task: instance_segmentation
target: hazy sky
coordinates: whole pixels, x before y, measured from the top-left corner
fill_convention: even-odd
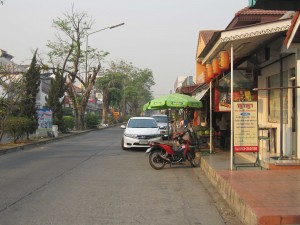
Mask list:
[[[158,97],[173,90],[174,82],[178,76],[195,76],[195,60],[198,35],[200,30],[223,30],[233,18],[237,11],[247,6],[249,0],[129,0],[10,0],[5,0],[4,5],[0,5],[0,19],[1,23],[0,48],[14,56],[14,62],[21,64],[30,62],[33,50],[38,48],[40,53],[48,51],[45,46],[48,40],[53,40],[55,31],[52,25],[52,20],[62,16],[66,11],[70,11],[72,4],[74,4],[75,9],[80,12],[84,11],[95,20],[92,30],[98,30],[108,26],[124,22],[124,26],[99,32],[89,36],[89,45],[100,50],[108,51],[110,54],[108,59],[121,59],[131,63],[135,66],[142,69],[148,68],[152,70],[156,84],[152,89],[154,96]]]

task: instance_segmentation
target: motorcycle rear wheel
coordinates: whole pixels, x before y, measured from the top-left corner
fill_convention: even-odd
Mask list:
[[[154,150],[156,151],[152,151],[149,156],[149,162],[152,168],[156,169],[157,170],[163,169],[166,164],[166,161],[162,159],[159,155],[159,154],[163,154],[161,152],[161,150]]]
[[[187,158],[190,163],[192,167],[199,167],[200,165],[200,161],[201,159],[197,157],[194,156],[196,155],[191,153],[193,152],[188,151],[187,154]]]

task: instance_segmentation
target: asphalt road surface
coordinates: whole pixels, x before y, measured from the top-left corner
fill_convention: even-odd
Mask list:
[[[151,168],[147,158],[144,153],[145,149],[134,151],[123,151],[120,144],[123,130],[118,127],[111,127],[60,140],[26,150],[0,156],[0,225],[117,225],[121,224],[168,225],[204,225],[239,224],[236,218],[217,194],[199,168],[193,169],[188,163],[165,168],[158,171]]]

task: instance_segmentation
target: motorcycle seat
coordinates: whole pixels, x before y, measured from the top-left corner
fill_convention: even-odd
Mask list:
[[[164,141],[156,141],[156,143],[157,143],[170,146],[171,146],[172,148],[173,144],[172,142]]]

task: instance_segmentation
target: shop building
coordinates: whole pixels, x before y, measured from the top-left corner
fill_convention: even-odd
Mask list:
[[[272,160],[294,160],[300,157],[300,145],[297,141],[300,137],[300,132],[296,131],[300,124],[297,119],[297,115],[300,110],[300,99],[297,81],[300,77],[296,65],[300,66],[300,52],[297,48],[299,41],[299,26],[300,22],[299,15],[293,11],[263,10],[245,8],[237,13],[224,31],[214,31],[208,42],[203,46],[199,46],[198,42],[196,61],[196,84],[191,88],[181,89],[177,92],[187,92],[202,101],[205,105],[207,117],[212,119],[215,112],[231,112],[231,125],[230,132],[232,152],[236,144],[233,139],[239,132],[233,123],[236,118],[232,112],[237,102],[255,102],[256,120],[257,124],[252,132],[256,139],[251,148],[256,147],[260,161],[268,167]],[[258,137],[268,137],[262,140]],[[250,151],[250,155],[255,155]]]

